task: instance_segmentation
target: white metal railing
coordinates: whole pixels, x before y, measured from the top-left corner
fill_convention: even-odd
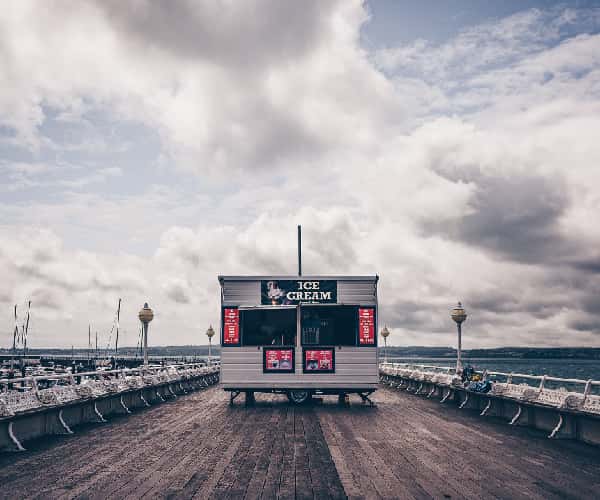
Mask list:
[[[543,389],[546,382],[554,382],[566,384],[578,384],[586,386],[600,386],[600,380],[585,379],[563,378],[544,375],[535,375],[510,372],[506,372],[490,371],[484,370],[483,374],[488,376],[501,377],[505,377],[507,383],[512,383],[513,378],[529,380],[535,380],[540,382],[539,388]],[[404,363],[382,362],[379,367],[399,367],[412,369],[433,370],[431,371],[451,373],[455,371],[455,367],[429,365],[410,363]]]
[[[128,368],[112,370],[100,370],[85,372],[79,372],[51,373],[40,375],[32,375],[24,377],[6,378],[0,379],[0,388],[8,385],[25,382],[31,382],[35,384],[40,381],[45,380],[57,381],[60,380],[68,380],[79,377],[84,378],[105,378],[111,375],[117,377],[138,374],[142,375],[150,373],[157,373],[175,370],[180,371],[183,369],[198,368],[209,368],[218,367],[219,363],[198,363],[191,363],[175,365],[159,366]]]
[[[447,366],[428,365],[424,364],[412,363],[398,363],[391,361],[393,362],[381,362],[380,367],[385,365],[390,366],[400,366],[408,368],[419,369],[429,369],[434,371],[445,372],[449,373],[455,371],[455,367]]]
[[[51,373],[42,375],[0,379],[0,417],[12,416],[17,413],[49,405],[61,404],[76,400],[96,397],[111,393],[117,393],[136,388],[157,385],[168,382],[183,382],[187,379],[208,376],[213,376],[220,370],[219,363],[193,363],[153,367],[143,367],[112,370],[100,370],[77,373]],[[43,384],[50,387],[43,388]]]
[[[600,381],[590,379],[586,380],[580,379],[554,377],[546,375],[536,375],[490,371],[483,371],[483,379],[492,382],[492,388],[489,394],[550,406],[594,413],[600,413],[600,396],[592,393],[595,387],[600,387]],[[399,377],[418,382],[429,382],[443,386],[456,385],[461,383],[460,379],[456,376],[454,368],[420,364],[384,362],[380,364],[380,373],[385,377]],[[568,390],[564,387],[553,389],[546,386],[547,382],[565,385],[577,386],[582,390]],[[514,379],[523,380],[527,382],[518,384],[514,383]],[[498,377],[505,380],[503,381],[489,379]],[[536,385],[531,385],[528,381],[537,381]]]

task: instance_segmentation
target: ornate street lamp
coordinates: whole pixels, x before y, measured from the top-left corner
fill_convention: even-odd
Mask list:
[[[457,356],[456,373],[461,375],[462,371],[462,367],[461,352],[462,347],[461,340],[461,324],[467,319],[467,315],[460,301],[457,306],[451,310],[451,318],[456,322],[458,331],[458,343]]]
[[[390,333],[386,326],[384,326],[380,333],[384,340],[384,362],[387,363],[387,337],[388,337]]]
[[[212,338],[215,334],[215,332],[212,326],[213,325],[210,325],[206,332],[206,334],[209,339],[208,361],[210,365],[211,352],[212,342]]]
[[[148,303],[145,303],[143,308],[139,311],[138,316],[142,324],[143,328],[143,345],[144,367],[147,368],[148,366],[148,327],[154,316],[153,311],[148,305]]]

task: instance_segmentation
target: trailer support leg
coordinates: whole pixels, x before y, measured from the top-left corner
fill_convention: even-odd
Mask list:
[[[349,404],[349,399],[348,394],[344,393],[340,393],[338,396],[338,404],[344,406]]]
[[[368,402],[371,407],[374,407],[375,405],[373,401],[369,398],[369,393],[358,393],[362,400],[363,404],[367,403]]]
[[[230,394],[230,399],[229,404],[232,405],[233,405],[234,400],[238,397],[241,392],[242,391],[231,391]]]

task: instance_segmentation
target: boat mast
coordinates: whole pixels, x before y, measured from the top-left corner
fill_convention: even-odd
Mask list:
[[[28,303],[28,307],[26,321],[23,333],[23,355],[25,356],[27,353],[27,342],[28,330],[30,319],[30,314],[31,300],[29,300]]]
[[[119,298],[118,303],[117,313],[116,326],[116,331],[115,352],[115,356],[119,355],[118,354],[118,350],[119,332],[120,310],[121,302],[121,298]]]
[[[15,304],[14,309],[15,329],[14,327],[13,338],[12,354],[11,363],[11,370],[14,370],[14,364],[16,352],[16,345],[18,333],[18,329],[17,308],[17,304]]]

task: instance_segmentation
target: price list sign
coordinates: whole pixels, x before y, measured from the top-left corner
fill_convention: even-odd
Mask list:
[[[375,310],[372,308],[358,308],[359,322],[359,345],[375,345]]]
[[[293,349],[274,349],[264,348],[264,361],[263,372],[294,372],[294,360]]]
[[[224,308],[223,313],[223,345],[237,345],[240,343],[239,332],[239,310],[236,308]]]
[[[306,373],[317,372],[334,372],[334,351],[331,347],[327,349],[306,349],[304,352],[304,367],[303,371]]]

